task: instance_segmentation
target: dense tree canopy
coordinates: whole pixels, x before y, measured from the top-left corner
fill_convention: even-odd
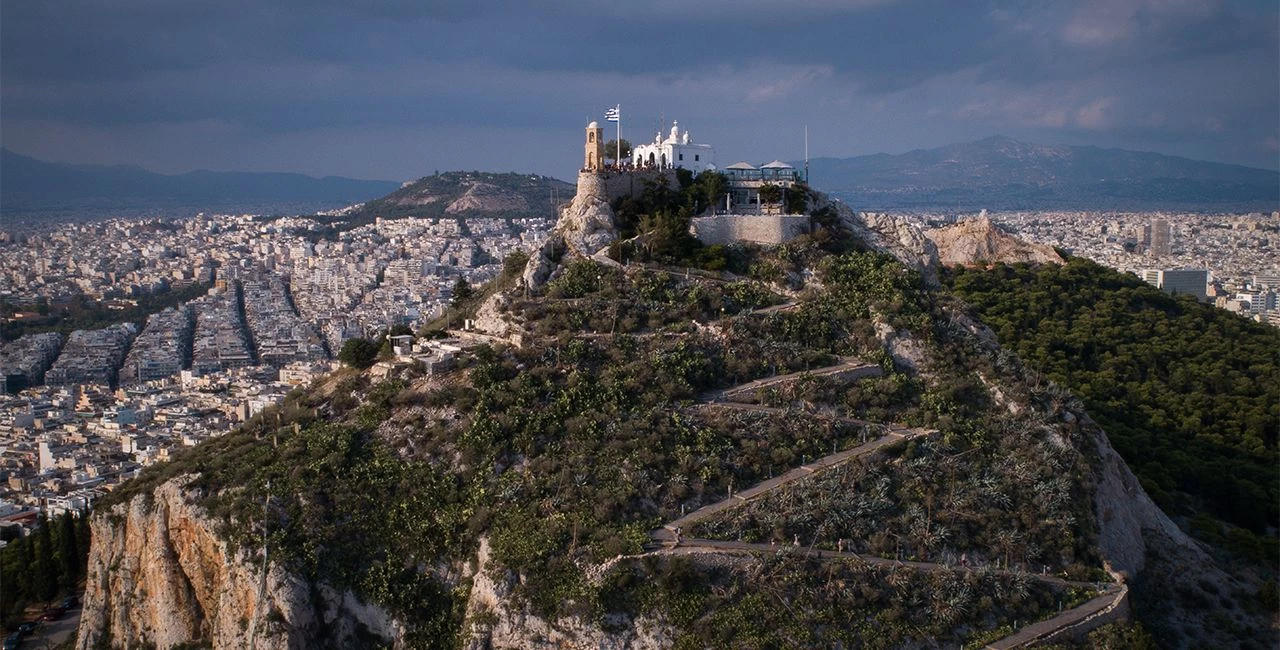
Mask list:
[[[72,593],[83,575],[87,559],[89,534],[87,513],[83,516],[72,513],[66,513],[51,520],[42,515],[38,518],[37,529],[27,535],[13,538],[0,552],[0,624],[9,627],[24,620],[24,611],[29,605],[49,602],[64,594]]]
[[[612,139],[608,140],[604,145],[605,157],[616,161],[620,159],[623,160],[630,158],[633,148],[631,143],[625,138],[621,140],[621,151],[618,150],[618,140]]]
[[[1154,499],[1170,514],[1187,515],[1202,511],[1260,533],[1280,523],[1280,454],[1276,450],[1280,423],[1280,331],[1185,297],[1171,297],[1135,278],[1082,259],[1072,259],[1064,266],[998,266],[990,270],[954,270],[947,279],[955,291],[974,307],[1004,345],[1016,351],[1023,360],[1080,396]],[[1267,555],[1261,548],[1244,549],[1250,555]]]
[[[379,352],[379,345],[373,341],[365,338],[355,338],[347,341],[343,344],[338,356],[339,360],[346,364],[356,368],[362,369],[370,367],[375,362]]]

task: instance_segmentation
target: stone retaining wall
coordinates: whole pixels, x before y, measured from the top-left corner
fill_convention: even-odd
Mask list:
[[[1072,641],[1082,641],[1089,632],[1105,625],[1118,622],[1127,622],[1130,618],[1130,609],[1128,589],[1122,585],[1122,591],[1117,597],[1115,601],[1107,607],[1067,626],[1062,627],[1032,641],[1029,646],[1037,646]]]
[[[730,214],[693,218],[691,226],[691,233],[706,245],[728,244],[738,241],[748,241],[763,244],[779,244],[809,232],[810,221],[808,215],[734,215]]]

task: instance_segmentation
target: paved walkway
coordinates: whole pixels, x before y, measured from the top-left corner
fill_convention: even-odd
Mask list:
[[[727,279],[721,273],[688,267],[667,267],[651,263],[634,261],[630,261],[623,267],[628,269],[636,267],[655,272],[664,273],[678,278],[691,279],[695,278],[720,284],[726,284],[741,280],[736,276]]]
[[[710,403],[698,403],[689,408],[712,408],[750,412],[756,412],[782,416],[805,416],[825,420],[831,420],[845,424],[875,427],[887,427],[886,424],[837,415],[832,415],[789,408],[772,407],[736,402],[714,402]]]
[[[740,542],[684,537],[683,532],[718,513],[739,506],[790,483],[870,454],[888,445],[936,433],[932,430],[896,428],[886,424],[836,416],[826,416],[831,419],[857,425],[891,427],[884,436],[851,449],[826,456],[689,513],[650,532],[649,554],[737,553],[741,554],[790,553],[821,559],[845,559],[882,567],[906,567],[924,571],[980,571],[1006,575],[1025,576],[1044,583],[1066,588],[1103,589],[1103,593],[1081,605],[1050,618],[1024,627],[1009,636],[989,644],[985,648],[996,650],[1025,647],[1118,606],[1127,595],[1128,587],[1121,582],[1105,586],[1090,582],[1069,581],[1052,575],[1031,573],[987,566],[979,568],[924,562],[896,560],[875,556],[786,545]],[[823,416],[794,410],[731,402],[732,397],[805,376],[839,376],[846,379],[881,376],[883,372],[880,366],[846,358],[843,363],[829,367],[775,376],[704,394],[701,403],[689,408],[718,408],[783,415]],[[752,312],[757,314],[794,308],[794,304],[787,303]]]
[[[798,303],[792,302],[786,302],[781,304],[757,309],[751,311],[750,315],[757,315],[781,312],[792,310],[798,307]]]
[[[651,532],[651,538],[659,542],[673,541],[676,529],[684,530],[724,510],[738,506],[785,485],[810,476],[817,472],[837,467],[857,458],[868,455],[888,445],[926,435],[933,431],[921,429],[900,429],[888,433],[882,437],[854,448],[823,457],[809,464],[803,465],[771,479],[764,481],[724,499],[700,508]]]
[[[785,374],[756,380],[721,390],[707,393],[700,398],[701,402],[715,402],[730,401],[736,396],[746,393],[752,393],[760,389],[807,376],[814,377],[831,376],[835,375],[845,379],[858,379],[866,377],[878,377],[883,375],[883,370],[879,365],[867,363],[856,359],[848,359],[837,365]]]
[[[1026,576],[1044,583],[1066,588],[1099,588],[1098,583],[1067,580],[1053,575],[1032,573],[993,566],[975,567],[893,559],[878,556],[803,547],[789,544],[772,544],[704,539],[681,536],[679,544],[675,544],[670,531],[663,529],[669,535],[664,547],[653,549],[653,554],[665,554],[734,553],[758,555],[763,554],[790,554],[808,558],[831,560],[839,559],[856,561],[869,565],[891,568],[902,567],[925,571],[937,571],[941,570],[970,573],[984,573],[1008,576]]]
[[[1116,584],[1107,589],[1104,593],[1075,608],[1063,612],[1052,618],[1026,626],[1009,636],[984,646],[988,650],[1000,650],[1027,647],[1034,643],[1041,641],[1065,628],[1072,626],[1090,617],[1117,606],[1126,597],[1128,589],[1125,584]]]

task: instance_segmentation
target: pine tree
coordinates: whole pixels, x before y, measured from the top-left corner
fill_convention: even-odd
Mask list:
[[[464,277],[459,277],[455,282],[452,288],[451,306],[456,307],[474,295],[474,290]]]
[[[60,517],[58,535],[58,556],[59,554],[61,584],[65,590],[70,591],[74,590],[80,575],[81,562],[76,537],[76,531],[73,512],[66,512]]]

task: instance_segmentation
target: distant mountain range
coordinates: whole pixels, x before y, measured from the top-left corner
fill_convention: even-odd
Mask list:
[[[1186,210],[1269,211],[1280,209],[1280,172],[1157,154],[1082,146],[1044,146],[997,136],[981,140],[895,155],[879,154],[846,158],[818,158],[810,161],[812,184],[862,210],[1082,209],[1093,210],[1181,209]],[[299,174],[196,171],[177,175],[158,174],[135,166],[77,165],[42,161],[0,148],[0,215],[9,220],[27,217],[172,216],[208,211],[298,214],[368,202],[351,215],[359,218],[493,213],[511,216],[551,214],[551,202],[571,199],[572,185],[551,178],[531,175],[449,172],[404,184],[337,177],[316,178]]]
[[[1024,143],[1000,135],[982,140],[895,155],[879,154],[845,158],[819,158],[810,160],[812,185],[862,209],[942,209],[946,210],[1011,209],[1156,209],[1272,211],[1280,208],[1280,172],[1151,153],[1083,146],[1049,146]]]
[[[303,212],[340,207],[382,196],[397,189],[400,184],[392,181],[374,181],[335,177],[316,178],[300,174],[196,171],[177,175],[158,174],[135,166],[76,165],[41,161],[3,148],[0,152],[0,213],[6,218],[36,217],[51,215],[90,217],[108,215],[126,216],[159,213],[171,215],[204,211],[269,212]]]

